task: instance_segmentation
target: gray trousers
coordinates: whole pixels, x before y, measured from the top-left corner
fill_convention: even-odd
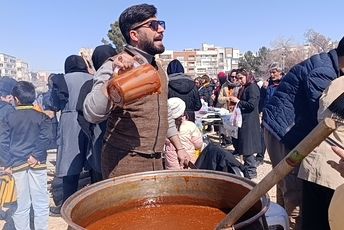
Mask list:
[[[301,214],[302,192],[302,180],[297,177],[299,168],[299,166],[292,171],[283,179],[277,184],[277,194],[276,192],[277,199],[277,203],[284,207],[289,216],[290,224],[291,229],[295,229],[296,230],[301,229]],[[264,138],[267,150],[273,167],[274,167],[288,154],[290,150],[269,132],[268,130],[264,129]]]

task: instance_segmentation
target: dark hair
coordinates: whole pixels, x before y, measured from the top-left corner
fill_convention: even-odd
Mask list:
[[[119,18],[119,26],[122,34],[128,44],[130,44],[130,37],[129,33],[133,25],[137,24],[155,16],[157,12],[156,6],[152,5],[145,4],[141,4],[139,5],[135,5],[128,8],[122,12]]]
[[[341,57],[342,56],[344,56],[344,36],[340,41],[336,49],[337,55]]]
[[[168,75],[178,73],[184,73],[184,68],[180,61],[176,59],[172,60],[168,65],[167,69],[167,73]]]
[[[232,69],[228,74],[227,78],[227,82],[228,82],[232,83],[233,81],[233,79],[231,79],[235,77],[232,77],[232,76],[233,73],[237,73],[237,69]]]
[[[14,87],[12,91],[12,96],[17,98],[19,101],[21,105],[32,105],[35,100],[36,95],[35,90],[35,88],[33,84],[29,82],[25,81],[19,81]]]
[[[117,54],[117,50],[110,45],[99,45],[101,46],[97,46],[94,51],[91,58],[95,69],[97,71],[104,63],[107,59]]]
[[[246,76],[246,84],[244,85],[248,85],[254,82],[255,82],[255,78],[253,74],[250,72],[249,72],[243,68],[239,68],[236,73],[238,74],[236,75],[240,74]]]
[[[209,83],[211,81],[210,77],[206,74],[205,73],[202,77],[201,75],[201,79],[205,81],[205,83]]]
[[[18,82],[14,79],[8,76],[2,76],[4,77],[0,77],[0,96],[4,97],[11,94],[13,88],[17,83]]]
[[[66,58],[64,67],[65,69],[65,74],[70,73],[77,72],[81,72],[88,73],[88,71],[87,66],[85,61],[81,56],[77,55],[71,55]]]

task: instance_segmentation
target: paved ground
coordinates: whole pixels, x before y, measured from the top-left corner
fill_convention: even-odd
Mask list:
[[[270,160],[268,156],[268,154],[265,154],[264,164],[260,166],[259,166],[257,171],[258,175],[257,179],[253,181],[258,183],[271,169],[271,165]],[[49,217],[49,229],[52,230],[60,230],[67,229],[67,225],[62,218],[58,217]],[[48,156],[49,163],[50,163],[48,168],[49,172],[48,175],[49,177],[48,182],[49,188],[51,182],[54,171],[55,154],[54,152],[50,152]],[[271,200],[274,201],[276,200],[276,196],[275,187],[268,192]],[[3,229],[3,227],[5,223],[3,220],[0,220],[0,229]],[[231,146],[229,146],[227,150],[231,150]],[[51,204],[53,204],[52,198],[51,200]]]

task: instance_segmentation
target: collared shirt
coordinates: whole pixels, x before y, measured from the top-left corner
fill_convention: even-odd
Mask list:
[[[155,57],[152,55],[144,51],[130,45],[126,45],[125,48],[126,52],[134,56],[134,55],[131,50],[133,49],[134,50],[144,57],[147,61],[148,63],[157,68],[157,63],[156,65]],[[142,64],[141,62],[140,64]]]

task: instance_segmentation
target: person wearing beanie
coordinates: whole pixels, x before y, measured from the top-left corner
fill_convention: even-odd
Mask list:
[[[237,160],[230,152],[211,142],[204,143],[203,140],[202,134],[195,124],[189,121],[185,120],[184,116],[185,104],[180,98],[170,98],[168,101],[168,105],[176,124],[178,130],[178,134],[181,140],[183,146],[190,156],[192,162],[197,168],[202,169],[221,171],[237,174],[238,171],[234,169],[236,168],[243,173],[238,175],[243,175],[248,178],[249,176],[245,166]],[[166,169],[182,169],[178,162],[177,154],[173,146],[167,138],[165,145],[165,165]]]
[[[168,87],[168,98],[175,97],[181,98],[185,102],[186,106],[186,111],[187,119],[195,123],[195,111],[197,111],[202,107],[201,103],[200,98],[197,87],[194,82],[190,76],[184,74],[184,69],[182,65],[179,60],[176,59],[171,61],[168,65],[167,70],[169,80]]]
[[[281,66],[278,62],[274,62],[269,65],[269,68],[270,78],[263,82],[263,83],[260,89],[260,93],[259,110],[260,114],[264,109],[266,104],[268,104],[274,94],[280,83],[284,75],[284,73]],[[264,157],[266,149],[264,141],[263,132],[263,127],[261,127],[262,139],[262,151],[258,152],[256,156],[256,158],[257,166],[262,165],[264,161]]]
[[[177,128],[179,137],[181,141],[183,147],[189,155],[192,163],[195,163],[198,157],[196,150],[201,150],[203,143],[202,134],[195,124],[193,122],[186,120],[184,115],[185,113],[186,106],[185,102],[181,99],[176,97],[168,98],[168,105]],[[172,143],[166,138],[165,147],[165,165],[166,169],[182,169],[178,161],[178,158],[176,150]]]
[[[279,85],[284,75],[284,73],[279,63],[277,62],[273,62],[269,67],[270,78],[267,81],[261,88],[261,95],[263,96],[260,100],[262,101],[260,110],[262,111],[267,103],[270,101],[275,91]]]

